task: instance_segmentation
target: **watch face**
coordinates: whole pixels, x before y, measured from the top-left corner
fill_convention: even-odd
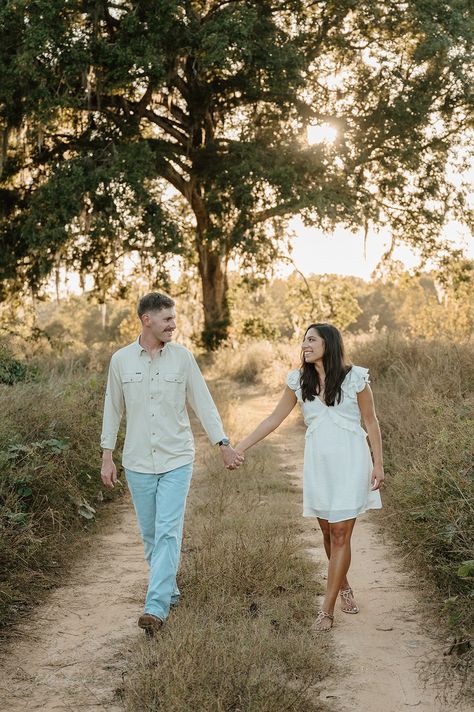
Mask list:
[[[231,443],[230,442],[229,438],[225,437],[221,440],[220,445],[227,446]]]

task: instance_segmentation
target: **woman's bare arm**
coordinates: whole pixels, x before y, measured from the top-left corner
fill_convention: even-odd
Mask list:
[[[378,420],[376,415],[374,401],[372,391],[368,383],[363,390],[357,394],[359,407],[365,427],[366,427],[374,459],[374,467],[372,475],[372,490],[379,489],[380,485],[384,480],[382,445],[382,439]]]
[[[293,409],[297,402],[295,392],[287,386],[280,400],[272,413],[257,426],[254,431],[235,446],[235,448],[238,452],[242,453],[253,446],[257,443],[262,440],[277,428],[285,419]]]

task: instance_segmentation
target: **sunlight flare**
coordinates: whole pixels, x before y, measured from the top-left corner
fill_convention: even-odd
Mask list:
[[[323,143],[333,143],[337,136],[337,129],[330,124],[326,123],[320,124],[312,124],[307,127],[307,140],[309,145],[313,145]]]

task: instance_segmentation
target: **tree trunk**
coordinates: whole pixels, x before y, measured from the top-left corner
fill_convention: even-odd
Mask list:
[[[188,198],[196,218],[196,234],[195,241],[198,258],[198,266],[202,287],[202,299],[204,315],[204,328],[201,335],[202,342],[207,350],[216,350],[221,343],[227,339],[230,322],[230,314],[228,300],[227,260],[228,256],[224,245],[217,235],[211,237],[210,233],[212,229],[205,203],[202,197],[202,189],[195,183]]]
[[[198,265],[202,286],[204,317],[204,328],[202,334],[202,341],[207,350],[215,350],[227,338],[230,321],[228,299],[227,260],[209,246],[200,242],[198,247],[199,257]]]

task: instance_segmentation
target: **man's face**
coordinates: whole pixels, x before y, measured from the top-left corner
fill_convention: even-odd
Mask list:
[[[165,308],[160,310],[150,311],[143,314],[142,319],[143,326],[147,328],[152,335],[159,341],[166,343],[172,340],[172,336],[173,332],[176,328],[176,312],[173,306],[172,308]]]

